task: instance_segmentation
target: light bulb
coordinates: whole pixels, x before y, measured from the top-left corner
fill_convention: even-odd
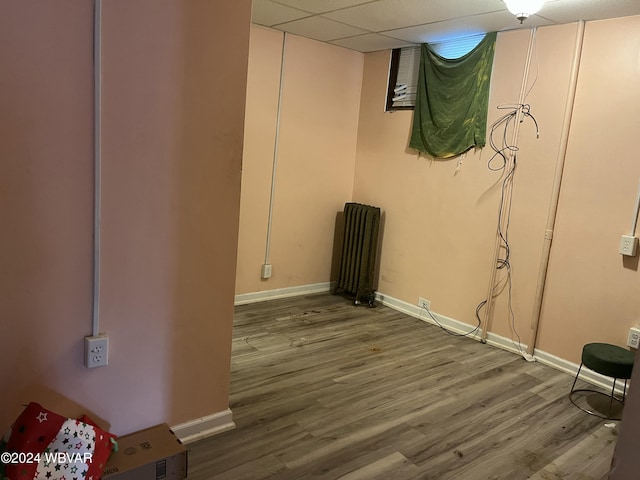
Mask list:
[[[525,19],[539,11],[543,5],[545,0],[504,0],[505,4],[506,4],[509,11],[517,17],[520,21],[522,23]]]

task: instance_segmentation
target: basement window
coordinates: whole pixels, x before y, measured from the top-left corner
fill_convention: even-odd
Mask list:
[[[415,104],[421,46],[412,46],[392,50],[389,75],[386,106],[386,111],[405,110],[410,110],[414,108]]]
[[[389,73],[385,111],[414,110],[415,102],[421,51],[421,46],[410,46],[392,50]],[[432,50],[442,57],[452,59],[459,58],[465,55],[475,48],[485,36],[485,34],[461,37],[429,44]]]

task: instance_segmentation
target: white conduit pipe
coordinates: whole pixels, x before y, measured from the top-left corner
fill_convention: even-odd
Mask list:
[[[101,0],[94,0],[94,7],[94,128],[94,214],[93,237],[93,290],[92,335],[95,336],[99,334],[100,281],[100,235],[101,213],[101,92],[101,5]]]
[[[640,213],[640,185],[639,183],[638,193],[637,195],[635,208],[632,222],[631,226],[630,233],[631,236],[635,236],[636,232],[637,225],[639,213]]]
[[[557,157],[555,173],[544,238],[543,250],[540,265],[531,322],[531,333],[527,348],[527,354],[533,355],[537,340],[537,336],[540,320],[543,296],[546,282],[550,252],[558,205],[561,185],[565,162],[572,116],[575,100],[577,83],[584,36],[584,21],[578,21],[577,30],[570,79],[565,107],[560,144]]]
[[[508,163],[503,171],[508,172],[509,168],[513,164],[517,149],[518,144],[519,132],[523,111],[523,105],[526,94],[530,66],[534,43],[535,41],[536,27],[533,27],[530,32],[527,54],[525,62],[522,81],[519,96],[514,129],[508,154]],[[497,267],[501,244],[500,229],[499,224],[496,231],[496,238],[489,283],[486,298],[486,314],[481,326],[482,333],[481,337],[481,341],[485,343],[492,320],[494,307],[494,292],[496,280]],[[510,190],[512,189],[512,180],[505,187],[504,198],[510,199]],[[510,200],[501,204],[502,212],[509,212]],[[506,218],[506,215],[499,215],[499,218]]]
[[[273,157],[272,174],[267,229],[265,259],[264,263],[268,265],[270,262],[270,249],[272,225],[273,211],[276,186],[276,177],[278,158],[279,139],[280,127],[281,110],[283,91],[283,82],[285,66],[287,33],[284,31],[283,38],[281,60],[281,66],[279,84],[279,92],[277,110]]]

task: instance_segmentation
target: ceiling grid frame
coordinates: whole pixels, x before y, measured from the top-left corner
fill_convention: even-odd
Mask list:
[[[501,31],[542,26],[635,15],[640,15],[640,2],[636,0],[547,0],[538,14],[532,15],[522,24],[509,12],[502,0],[475,0],[466,4],[466,9],[462,10],[457,2],[449,0],[253,0],[253,23],[365,53],[425,43],[441,42],[451,38],[477,35],[491,31]]]

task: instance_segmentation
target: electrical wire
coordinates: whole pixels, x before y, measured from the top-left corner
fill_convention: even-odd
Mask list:
[[[530,118],[535,125],[537,138],[539,138],[539,130],[537,121],[530,112],[531,106],[526,104],[507,106],[498,106],[499,110],[510,108],[509,112],[502,116],[492,124],[489,136],[489,143],[495,154],[487,161],[488,170],[505,172],[501,188],[501,195],[499,207],[498,230],[501,246],[505,252],[504,257],[497,259],[496,269],[506,271],[505,283],[508,287],[508,306],[512,336],[511,340],[518,349],[523,357],[528,360],[522,348],[521,339],[515,327],[515,315],[512,305],[512,280],[510,259],[511,255],[511,247],[508,238],[511,214],[512,187],[517,164],[516,157],[518,147],[509,143],[508,138],[510,124],[519,118],[522,123],[526,118]],[[486,304],[488,300],[484,300],[476,306],[475,314],[478,323],[472,330],[462,333],[453,332],[445,327],[429,309],[423,305],[418,318],[422,319],[422,310],[426,312],[433,322],[449,335],[459,337],[466,337],[473,336],[480,329],[482,322],[480,315],[480,311]],[[496,141],[496,133],[502,127],[500,146]],[[492,299],[497,296],[496,290],[502,291],[503,287],[492,291]],[[502,161],[496,167],[495,163],[499,157]],[[518,340],[517,345],[513,339],[514,334]]]
[[[491,300],[495,299],[507,286],[508,298],[509,326],[512,333],[511,341],[525,359],[530,361],[523,350],[520,336],[517,331],[515,324],[515,315],[512,303],[512,291],[513,287],[511,257],[511,246],[509,242],[509,234],[513,189],[513,183],[516,171],[518,147],[509,143],[508,134],[516,121],[522,122],[529,117],[534,123],[536,130],[536,137],[539,138],[539,128],[536,120],[530,111],[532,107],[528,104],[498,106],[498,109],[509,109],[510,111],[499,118],[492,124],[489,136],[489,143],[494,153],[487,163],[487,168],[491,171],[502,171],[504,176],[502,181],[498,220],[498,234],[500,241],[500,246],[504,251],[504,255],[497,258],[496,269],[506,272],[504,279],[499,281],[491,291]],[[480,322],[479,312],[481,308],[487,304],[487,300],[483,300],[476,306],[476,316]],[[517,344],[514,338],[514,334],[517,339]]]
[[[471,331],[464,333],[460,333],[454,332],[446,328],[433,314],[430,309],[423,305],[422,305],[419,317],[422,321],[422,310],[426,311],[429,316],[435,323],[439,327],[448,334],[452,336],[459,337],[466,337],[474,335],[479,329],[481,325],[481,320],[479,316],[479,311],[481,307],[486,301],[479,304],[476,310],[477,325]]]
[[[534,123],[536,130],[536,137],[539,138],[539,127],[536,119],[530,112],[531,106],[528,104],[521,105],[502,105],[496,108],[503,109],[511,108],[510,112],[504,115],[494,122],[491,127],[489,137],[489,143],[491,147],[495,152],[489,160],[488,165],[489,170],[494,171],[504,170],[507,166],[509,160],[505,152],[513,152],[515,162],[515,154],[519,151],[519,147],[509,144],[507,137],[510,123],[518,116],[519,109],[522,123],[525,118],[530,118]],[[502,139],[500,147],[496,142],[495,134],[500,127],[503,127],[502,132]],[[497,166],[493,165],[497,157],[502,158],[502,163]]]
[[[520,335],[518,333],[515,324],[515,315],[513,310],[512,301],[512,279],[511,268],[510,266],[509,277],[509,289],[508,302],[509,306],[510,318],[510,328],[512,332],[517,338],[517,346],[520,353],[526,360],[529,360],[526,355],[526,353],[523,349]],[[513,337],[512,340],[513,343]]]

